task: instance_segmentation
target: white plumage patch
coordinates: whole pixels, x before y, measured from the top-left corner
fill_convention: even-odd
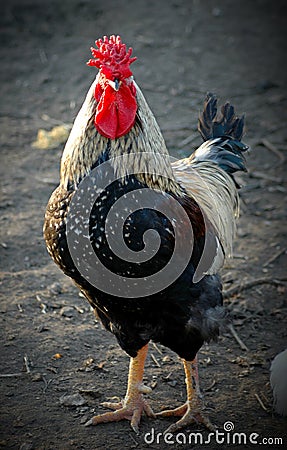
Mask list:
[[[215,237],[217,245],[216,250],[216,254],[212,263],[212,264],[206,274],[209,275],[217,274],[219,270],[223,265],[224,261],[224,255],[221,244],[220,243],[217,237]]]
[[[186,190],[188,195],[195,199],[207,219],[213,226],[220,242],[221,246],[219,244],[217,258],[213,261],[217,271],[219,267],[223,263],[222,250],[226,256],[232,256],[232,246],[236,228],[236,219],[239,213],[239,199],[236,187],[231,177],[214,163],[209,161],[193,162],[191,158],[187,158],[172,163],[172,165],[176,179]]]

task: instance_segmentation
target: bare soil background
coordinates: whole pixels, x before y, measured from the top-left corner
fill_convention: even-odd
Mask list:
[[[233,260],[227,263],[223,273],[224,286],[227,291],[226,305],[233,314],[235,331],[249,349],[243,350],[229,331],[225,332],[218,342],[204,347],[200,353],[200,377],[208,415],[222,432],[225,421],[233,421],[236,432],[259,433],[258,445],[230,445],[231,448],[262,448],[262,439],[280,437],[287,443],[286,420],[273,414],[269,377],[270,362],[275,355],[287,347],[286,256],[286,161],[287,139],[286,116],[287,101],[286,80],[286,2],[282,0],[153,1],[69,0],[12,0],[1,3],[0,20],[1,44],[1,218],[1,301],[0,305],[1,361],[0,447],[4,449],[41,450],[171,448],[163,439],[148,445],[143,438],[154,427],[156,433],[161,432],[176,419],[156,420],[142,418],[140,436],[134,435],[127,421],[86,428],[82,424],[96,412],[104,411],[100,403],[115,395],[121,397],[125,392],[128,366],[128,358],[117,345],[114,338],[97,324],[88,305],[71,283],[57,268],[47,254],[42,236],[43,215],[49,196],[58,183],[59,163],[63,144],[53,149],[36,149],[32,145],[40,128],[51,130],[55,125],[71,124],[95,75],[95,71],[84,64],[90,57],[89,47],[102,35],[120,34],[125,42],[133,47],[138,60],[133,66],[134,74],[161,126],[171,154],[180,157],[189,155],[200,142],[196,129],[198,113],[207,91],[216,92],[222,101],[229,100],[235,104],[238,113],[246,113],[246,141],[252,149],[248,157],[249,173],[240,177],[242,184],[242,210]],[[151,345],[145,375],[146,384],[151,386],[150,405],[157,411],[168,406],[177,406],[185,400],[184,377],[180,359],[168,349]],[[80,394],[80,405],[66,406],[62,396]],[[220,445],[213,442],[197,447],[212,449],[229,447],[227,443]],[[195,425],[184,432],[200,431],[207,437],[206,431]],[[266,448],[284,448],[270,441]],[[173,448],[194,448],[174,442]],[[245,282],[259,279],[251,288]],[[242,286],[233,293],[227,290]]]

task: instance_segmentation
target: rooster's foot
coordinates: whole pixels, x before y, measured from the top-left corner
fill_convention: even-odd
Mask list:
[[[213,431],[215,428],[207,417],[202,413],[200,405],[192,406],[188,400],[185,404],[175,409],[165,410],[156,414],[157,417],[172,417],[170,416],[182,417],[178,421],[170,426],[164,433],[173,433],[195,423],[204,425],[209,430]]]
[[[139,432],[139,428],[138,428],[143,411],[148,417],[156,417],[152,410],[147,401],[143,397],[143,396],[139,390],[138,394],[126,399],[121,402],[115,403],[106,402],[101,405],[106,407],[114,410],[114,411],[94,416],[85,424],[87,426],[92,425],[96,425],[101,423],[114,422],[119,421],[125,419],[130,421],[131,426],[133,430],[137,433]]]

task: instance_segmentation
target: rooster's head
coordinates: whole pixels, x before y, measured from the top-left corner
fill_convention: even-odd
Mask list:
[[[134,126],[137,111],[136,90],[133,80],[130,68],[130,64],[136,60],[136,57],[131,57],[132,49],[126,49],[126,45],[122,43],[120,36],[112,36],[99,39],[95,42],[97,48],[90,48],[94,59],[89,60],[87,64],[90,66],[95,66],[99,69],[99,73],[97,77],[94,95],[97,104],[95,118],[95,125],[100,134],[111,139],[116,139],[126,134]]]

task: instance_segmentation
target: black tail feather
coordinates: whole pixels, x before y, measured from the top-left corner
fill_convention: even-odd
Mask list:
[[[198,129],[202,137],[205,142],[193,153],[192,158],[194,163],[201,161],[211,161],[216,164],[233,178],[232,174],[237,171],[246,171],[246,166],[244,152],[249,148],[241,140],[244,129],[244,116],[239,117],[235,116],[234,108],[228,101],[222,106],[219,115],[217,112],[217,100],[214,94],[208,93],[205,100],[203,111],[199,116]]]
[[[203,140],[207,140],[211,138],[213,133],[212,129],[213,127],[213,121],[217,113],[217,100],[214,94],[208,93],[205,100],[204,104],[204,108],[203,111],[199,117],[198,125],[198,129],[203,139]]]
[[[235,114],[234,107],[227,101],[221,108],[221,113],[219,117],[217,115],[217,99],[215,95],[211,93],[208,93],[205,100],[204,105],[203,112],[200,114],[198,124],[198,129],[204,141],[219,137],[227,136],[239,141],[241,140],[244,128],[244,116],[236,117]]]

